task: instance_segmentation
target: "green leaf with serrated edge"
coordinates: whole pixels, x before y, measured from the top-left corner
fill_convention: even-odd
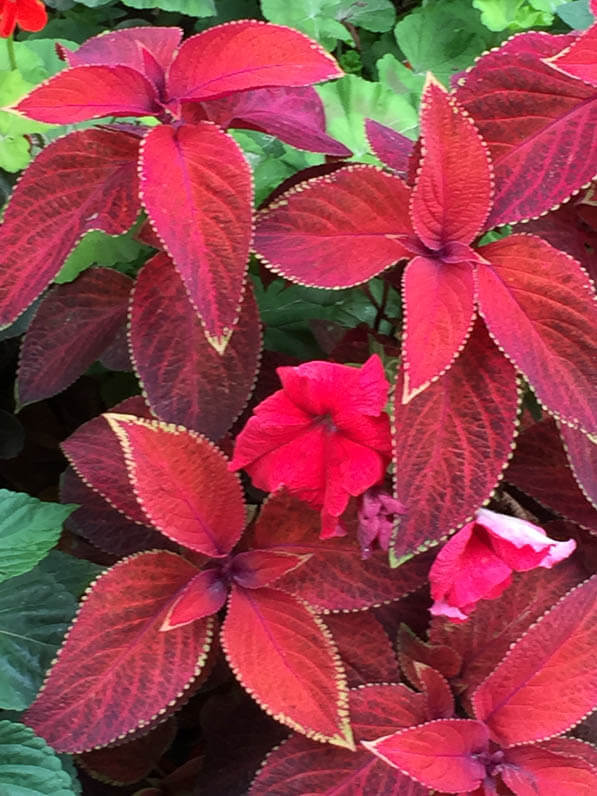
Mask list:
[[[65,771],[59,758],[46,742],[25,725],[9,721],[0,721],[0,793],[6,796],[72,796],[80,791],[74,790],[70,774]]]
[[[86,560],[78,558],[57,550],[53,550],[38,564],[38,571],[50,575],[76,599],[80,598],[90,583],[97,578],[105,568]]]
[[[338,40],[348,42],[352,41],[350,33],[335,17],[335,10],[342,4],[335,0],[304,0],[300,3],[291,3],[286,0],[261,0],[261,7],[264,17],[271,22],[288,26],[299,30],[320,42],[329,49],[333,49],[336,45]]]
[[[447,84],[451,75],[469,66],[478,54],[502,41],[499,36],[491,32],[482,24],[479,12],[471,7],[470,0],[441,0],[431,5],[420,7],[399,21],[395,27],[394,31],[397,42],[415,73],[425,74],[429,70],[441,81]]]
[[[31,570],[56,543],[60,535],[63,521],[75,510],[76,506],[46,503],[28,495],[0,489],[0,582]]]
[[[553,14],[547,9],[537,8],[537,3],[529,3],[524,0],[473,0],[473,6],[481,12],[481,21],[490,31],[519,31],[539,26],[549,26],[553,21]],[[554,1],[548,4],[554,6],[558,3]]]
[[[151,9],[158,8],[170,12],[177,12],[196,18],[213,16],[217,14],[217,9],[214,0],[122,0],[123,5],[138,9]]]
[[[34,698],[53,659],[76,609],[76,600],[51,576],[43,573],[37,569],[0,584],[0,708],[21,710],[27,707]]]
[[[133,262],[144,249],[143,245],[133,239],[133,235],[136,230],[136,224],[131,231],[119,236],[111,236],[99,230],[93,230],[85,234],[76,247],[67,258],[55,279],[55,283],[61,284],[72,281],[83,271],[92,265],[107,266],[115,266]]]
[[[352,160],[363,162],[378,162],[369,155],[370,148],[365,135],[365,119],[369,118],[386,125],[405,135],[412,135],[418,124],[416,109],[407,97],[395,94],[380,83],[373,83],[354,75],[348,75],[335,82],[315,87],[320,95],[325,107],[328,134],[340,141],[354,152]]]

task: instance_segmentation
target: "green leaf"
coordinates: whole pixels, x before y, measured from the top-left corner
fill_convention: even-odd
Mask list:
[[[75,796],[76,792],[73,788],[71,777],[64,769],[60,759],[50,747],[28,727],[19,723],[3,720],[0,724],[0,794],[7,796]]]
[[[35,566],[58,541],[64,520],[75,510],[76,506],[44,502],[25,494],[0,489],[0,582],[29,571]]]
[[[133,262],[143,250],[143,245],[133,238],[136,231],[136,224],[133,229],[121,236],[111,236],[99,230],[92,230],[85,234],[66,260],[54,281],[59,284],[72,281],[83,271],[92,265],[107,266],[115,266]]]
[[[551,25],[554,17],[552,12],[559,3],[559,0],[520,0],[473,0],[473,6],[481,12],[481,21],[490,31],[519,31],[531,28]]]
[[[482,24],[478,10],[471,8],[470,0],[440,0],[442,1],[418,8],[398,22],[394,30],[395,36],[398,44],[415,73],[424,74],[429,70],[440,80],[447,85],[451,76],[471,65],[475,58],[485,50],[497,44],[501,41]]]
[[[395,94],[404,95],[415,108],[419,105],[421,95],[425,81],[425,76],[421,74],[415,74],[391,54],[387,54],[377,61],[376,66],[381,84],[389,89]]]
[[[286,0],[261,0],[262,13],[266,20],[291,27],[299,30],[318,41],[325,47],[331,50],[336,46],[338,40],[351,43],[352,38],[347,28],[335,18],[336,13],[340,6],[349,5],[338,0],[303,0],[299,3]]]
[[[382,33],[390,30],[394,24],[396,15],[394,5],[388,0],[345,0],[336,4],[335,18],[341,21],[346,21],[356,26],[374,32]]]
[[[349,147],[354,153],[353,160],[369,162],[378,162],[368,155],[369,146],[365,133],[365,119],[370,118],[386,125],[405,135],[413,137],[417,126],[417,110],[407,95],[397,95],[380,83],[374,83],[354,75],[348,75],[337,81],[316,87],[325,105],[328,133]]]
[[[53,550],[38,564],[38,571],[51,576],[77,600],[81,597],[91,582],[97,578],[105,568],[84,559],[80,559],[57,550]]]
[[[122,3],[126,6],[138,9],[148,9],[159,8],[165,11],[182,13],[192,17],[208,17],[216,15],[217,12],[214,0],[122,0]]]
[[[22,710],[28,707],[42,684],[44,676],[57,652],[66,631],[76,612],[76,600],[54,578],[36,569],[0,584],[0,708]]]
[[[588,0],[573,0],[570,2],[566,2],[558,6],[556,13],[563,21],[566,25],[575,30],[585,30],[593,24],[594,19],[589,9],[589,5]]]
[[[67,67],[67,64],[58,57],[56,50],[56,45],[59,44],[71,50],[76,50],[80,46],[77,42],[64,38],[39,38],[24,41],[24,46],[38,56],[48,77],[53,75]]]

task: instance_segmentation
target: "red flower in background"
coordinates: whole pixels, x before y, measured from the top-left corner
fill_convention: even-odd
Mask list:
[[[384,411],[389,389],[381,361],[377,355],[372,355],[360,369],[328,362],[314,361],[295,367],[284,367],[276,369],[284,388],[269,397],[255,408],[254,414],[238,437],[230,470],[246,469],[257,487],[271,492],[283,485],[298,497],[321,511],[322,521],[321,538],[344,534],[337,520],[346,508],[350,496],[358,496],[383,479],[391,454],[390,426],[388,416]]]
[[[577,545],[574,540],[562,542],[550,539],[543,529],[524,520],[496,513],[486,509],[479,509],[474,520],[467,524],[447,542],[437,556],[430,570],[429,577],[434,603],[430,612],[437,616],[441,615],[458,622],[465,621],[480,599],[497,599],[510,584],[513,571],[524,572],[538,567],[549,568],[571,555]]]
[[[35,32],[40,30],[47,24],[47,15],[46,10],[41,0],[0,0],[0,36],[4,37],[8,37],[12,35],[17,24],[22,29],[26,31]]]

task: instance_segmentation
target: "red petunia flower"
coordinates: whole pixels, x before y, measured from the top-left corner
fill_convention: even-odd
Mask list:
[[[283,486],[313,507],[321,509],[322,525],[321,538],[344,534],[337,520],[344,511],[351,496],[358,496],[382,480],[391,456],[391,446],[389,418],[384,411],[389,389],[381,361],[377,355],[372,355],[360,369],[328,362],[314,361],[295,367],[283,367],[276,369],[284,388],[269,397],[255,408],[254,414],[236,440],[234,456],[229,466],[233,470],[245,468],[256,486],[269,492]]]
[[[522,572],[539,567],[550,568],[570,555],[576,547],[574,539],[563,542],[550,539],[543,529],[524,520],[496,513],[486,509],[479,509],[474,520],[467,524],[447,542],[438,554],[430,570],[429,577],[434,604],[431,608],[431,614],[445,616],[457,622],[465,621],[480,599],[497,599],[510,584],[513,571]]]
[[[31,32],[35,32],[43,29],[47,22],[47,15],[46,10],[41,0],[0,0],[0,37],[8,37],[12,35],[17,25],[23,30]]]

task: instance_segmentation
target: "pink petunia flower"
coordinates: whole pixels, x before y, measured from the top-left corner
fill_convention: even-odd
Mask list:
[[[257,488],[272,492],[282,485],[313,507],[321,509],[322,524],[321,537],[326,538],[344,533],[338,521],[351,496],[359,496],[372,486],[382,481],[391,456],[390,424],[385,409],[389,387],[378,355],[372,355],[360,369],[322,361],[312,361],[296,367],[281,367],[276,370],[284,388],[270,396],[256,407],[253,415],[237,439],[233,458],[229,466],[232,470],[245,468]]]
[[[479,509],[474,520],[468,523],[447,542],[438,554],[430,570],[429,577],[434,603],[430,610],[433,615],[446,617],[457,622],[465,621],[480,599],[497,599],[510,584],[513,571],[522,572],[539,567],[550,568],[570,555],[577,545],[573,539],[563,542],[550,539],[543,529],[527,521],[504,515],[485,509]]]

